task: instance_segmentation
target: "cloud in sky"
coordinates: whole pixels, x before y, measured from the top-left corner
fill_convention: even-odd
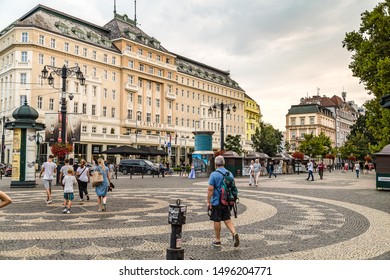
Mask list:
[[[340,95],[343,88],[347,93],[347,100],[353,100],[360,105],[370,98],[357,78],[353,77],[348,65],[351,61],[351,53],[341,47],[346,32],[359,29],[360,23],[360,14],[366,10],[371,11],[378,3],[377,1],[341,0],[282,0],[278,1],[260,0],[164,0],[137,0],[137,19],[142,30],[158,39],[164,47],[173,52],[223,70],[230,70],[231,76],[261,107],[264,121],[281,130],[285,130],[285,117],[291,105],[298,104],[301,97],[317,94],[317,86],[321,95],[332,96],[336,94]],[[22,5],[15,5],[13,0],[0,0],[0,28],[3,28],[26,13],[38,4],[42,4],[102,26],[113,18],[113,0],[40,0],[24,0]],[[134,18],[134,1],[116,0],[118,13]]]

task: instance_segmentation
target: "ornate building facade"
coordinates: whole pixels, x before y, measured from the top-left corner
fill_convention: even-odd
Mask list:
[[[229,73],[171,52],[164,48],[157,39],[146,34],[138,27],[136,22],[123,15],[114,12],[114,18],[103,27],[41,5],[39,5],[0,32],[0,115],[11,118],[12,111],[26,101],[40,113],[38,121],[43,122],[47,113],[56,114],[60,108],[61,89],[62,77],[54,76],[53,86],[48,85],[41,72],[46,64],[55,67],[72,67],[79,66],[86,80],[86,85],[82,86],[76,77],[67,77],[66,82],[66,93],[72,95],[73,99],[67,98],[67,113],[81,115],[81,140],[75,143],[74,159],[82,158],[89,159],[102,156],[102,151],[120,145],[131,145],[136,147],[149,146],[160,148],[166,147],[167,141],[171,143],[170,161],[174,164],[186,161],[194,146],[194,138],[192,132],[198,130],[208,130],[215,131],[213,138],[213,149],[218,150],[220,139],[221,112],[217,111],[209,116],[208,109],[216,103],[221,103],[235,105],[236,111],[224,115],[226,134],[240,135],[246,140],[245,103],[245,91],[231,77]],[[12,151],[12,136],[6,132],[6,162],[10,162],[10,155]],[[42,161],[50,153],[48,143],[42,143],[40,148]],[[118,162],[119,158],[113,157],[109,159]]]

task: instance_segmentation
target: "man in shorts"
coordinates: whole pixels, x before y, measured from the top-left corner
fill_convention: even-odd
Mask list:
[[[54,177],[54,173],[55,173],[57,169],[57,165],[53,162],[54,156],[49,154],[48,161],[43,164],[42,167],[41,171],[39,175],[40,179],[43,173],[44,175],[44,185],[46,192],[47,196],[46,203],[48,204],[52,203],[52,197],[51,193],[52,183]]]
[[[207,206],[209,210],[211,210],[210,220],[214,221],[214,225],[215,237],[214,241],[212,242],[212,246],[217,247],[221,247],[221,222],[222,220],[231,233],[233,238],[233,244],[236,248],[239,244],[239,237],[235,230],[234,224],[231,219],[231,215],[230,211],[229,206],[222,205],[220,202],[221,186],[223,178],[222,174],[226,174],[228,170],[224,168],[225,162],[224,158],[221,156],[217,156],[215,159],[215,164],[216,170],[210,174],[208,191],[207,196]],[[232,177],[234,176],[229,172]],[[223,173],[217,172],[217,170]]]

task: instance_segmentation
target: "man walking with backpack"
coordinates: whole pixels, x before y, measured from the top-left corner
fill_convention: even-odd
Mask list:
[[[234,247],[238,247],[239,243],[239,237],[235,230],[234,224],[231,219],[230,206],[228,205],[223,205],[221,202],[222,185],[224,178],[224,174],[229,173],[229,177],[234,180],[233,175],[228,170],[224,168],[225,162],[224,158],[221,156],[217,156],[215,159],[215,164],[216,170],[210,174],[208,191],[207,196],[207,208],[211,211],[210,220],[214,221],[215,239],[212,243],[212,246],[217,247],[221,247],[221,221],[223,221],[231,233],[233,238],[233,243]]]

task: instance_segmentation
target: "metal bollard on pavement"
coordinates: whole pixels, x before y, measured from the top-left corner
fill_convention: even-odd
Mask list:
[[[184,260],[184,250],[181,246],[182,230],[182,225],[186,223],[186,219],[187,205],[181,205],[180,199],[178,199],[175,204],[170,204],[169,206],[168,223],[171,224],[170,248],[167,249],[167,253],[166,260]]]

